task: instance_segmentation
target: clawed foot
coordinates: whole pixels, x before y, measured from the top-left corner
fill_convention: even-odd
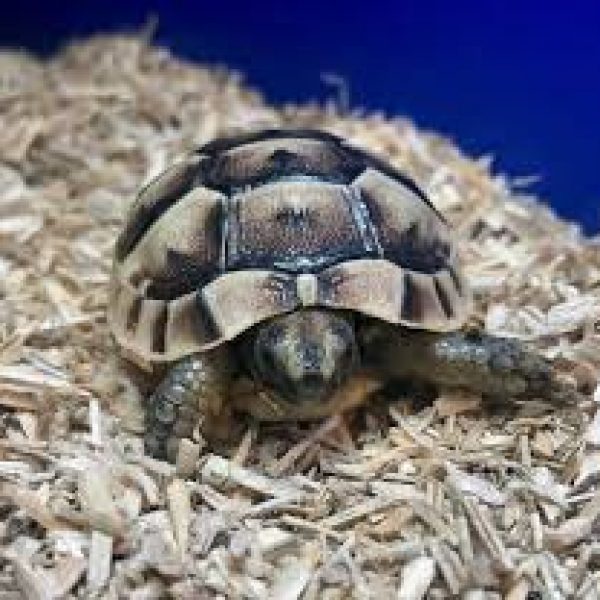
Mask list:
[[[374,364],[379,363],[389,376],[404,380],[425,382],[440,388],[463,388],[503,402],[513,399],[537,399],[548,400],[559,405],[576,404],[582,397],[575,387],[562,380],[550,361],[518,340],[494,337],[483,333],[471,331],[436,334],[418,331],[401,331],[392,336],[384,336],[373,344],[375,351],[370,358]]]

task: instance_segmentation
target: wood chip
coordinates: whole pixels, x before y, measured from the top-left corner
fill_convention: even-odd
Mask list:
[[[317,522],[318,523],[311,522],[293,515],[285,515],[281,517],[281,522],[295,528],[308,531],[331,538],[337,541],[342,542],[346,539],[345,536]]]
[[[100,446],[102,442],[101,429],[101,415],[99,402],[95,399],[91,399],[89,403],[90,440],[90,442],[95,446]]]
[[[118,474],[121,480],[135,486],[143,493],[145,502],[148,508],[156,508],[159,504],[159,490],[155,481],[140,467],[134,464],[124,464],[119,467]]]
[[[586,238],[570,223],[560,220],[520,182],[498,172],[490,157],[470,158],[444,137],[419,130],[408,118],[365,112],[335,98],[326,104],[274,107],[243,83],[243,76],[181,60],[153,44],[150,27],[135,35],[98,36],[75,42],[43,61],[24,52],[0,50],[0,534],[3,543],[0,593],[12,597],[194,598],[207,596],[262,599],[272,597],[333,600],[354,593],[357,597],[442,599],[455,592],[466,600],[527,600],[528,596],[590,600],[600,596],[600,549],[594,541],[600,509],[600,237]],[[117,352],[105,321],[114,244],[138,189],[175,161],[222,133],[281,127],[318,128],[340,136],[391,163],[424,190],[452,228],[465,275],[476,297],[469,326],[521,341],[550,360],[559,382],[579,392],[571,409],[554,406],[543,390],[531,401],[502,398],[493,406],[471,393],[440,388],[433,403],[411,386],[389,386],[367,374],[339,389],[337,399],[357,404],[369,393],[374,401],[314,424],[248,422],[241,442],[236,435],[201,447],[182,441],[175,465],[143,455],[144,403],[163,368]]]
[[[446,467],[448,474],[446,483],[455,489],[460,490],[463,494],[472,495],[476,497],[484,503],[494,506],[503,506],[506,502],[506,495],[499,490],[492,484],[483,478],[465,473],[455,467],[451,464],[447,462]]]
[[[18,588],[26,599],[37,600],[52,600],[55,596],[51,584],[41,571],[34,569],[27,560],[15,553],[4,551],[4,557],[12,564],[15,574],[15,578]]]
[[[235,464],[221,457],[215,455],[208,457],[201,470],[201,476],[203,481],[217,487],[236,485],[245,488],[250,491],[266,496],[278,496],[290,499],[302,499],[306,494],[297,487],[283,481],[279,481]]]
[[[429,544],[430,551],[440,571],[451,594],[454,596],[458,595],[464,579],[464,570],[457,556],[453,554],[451,550],[432,540]]]
[[[179,442],[176,460],[176,468],[177,474],[181,477],[190,477],[195,473],[202,446],[186,438],[184,438]]]
[[[240,443],[232,460],[233,463],[239,466],[243,466],[248,458],[250,451],[253,439],[256,435],[256,432],[254,428],[248,428],[243,437]]]
[[[167,488],[167,494],[169,509],[173,526],[174,533],[178,548],[180,558],[183,560],[186,554],[188,546],[191,509],[190,493],[184,482],[179,479],[174,479]]]
[[[301,596],[309,581],[312,571],[308,565],[300,561],[288,561],[286,565],[282,570],[278,572],[277,577],[270,592],[269,597],[275,600],[298,600]]]
[[[397,600],[421,600],[425,597],[435,577],[435,562],[432,558],[421,556],[406,563],[402,568],[400,578],[401,584],[397,596]]]
[[[278,553],[283,549],[294,543],[295,537],[290,532],[274,527],[269,527],[260,529],[257,535],[257,546],[262,555]]]
[[[454,392],[453,394],[448,392],[443,394],[436,400],[434,405],[437,413],[441,418],[458,415],[466,412],[470,412],[480,408],[483,399],[480,396]]]
[[[81,473],[79,482],[80,500],[84,514],[91,529],[103,532],[110,536],[120,536],[124,534],[126,525],[123,518],[119,513],[115,505],[111,489],[111,480],[107,470],[97,465],[92,465]]]
[[[480,540],[489,552],[491,557],[498,561],[502,568],[510,572],[514,567],[513,562],[508,554],[500,536],[496,529],[478,505],[473,500],[465,499],[464,505],[471,524],[479,536]]]
[[[317,443],[341,425],[341,415],[334,415],[328,419],[321,425],[316,428],[303,440],[289,449],[287,453],[276,462],[269,470],[272,475],[279,476],[291,468],[292,465],[316,443]]]
[[[52,514],[43,498],[27,489],[11,484],[5,483],[0,485],[0,497],[9,500],[25,511],[33,519],[43,527],[48,530],[55,530],[64,527],[64,524]]]
[[[67,596],[85,575],[87,565],[85,560],[82,556],[68,555],[58,559],[58,563],[52,574],[54,585],[54,589],[55,597],[60,598]]]
[[[600,447],[600,410],[597,410],[594,415],[593,419],[587,428],[585,434],[584,441],[591,446],[596,447]]]
[[[108,582],[110,575],[113,544],[113,538],[99,531],[92,531],[91,537],[88,561],[87,576],[87,584],[90,591],[95,592],[101,591]]]
[[[529,594],[532,588],[531,583],[529,579],[524,577],[520,577],[511,587],[506,596],[506,600],[527,600]]]
[[[394,505],[401,501],[397,498],[391,497],[381,497],[370,499],[356,505],[319,521],[319,525],[327,529],[333,529],[342,528],[368,515]]]

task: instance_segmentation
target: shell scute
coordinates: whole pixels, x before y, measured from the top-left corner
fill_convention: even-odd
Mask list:
[[[227,263],[229,268],[272,268],[287,272],[313,272],[349,256],[360,256],[364,250],[360,231],[347,204],[348,188],[338,184],[295,181],[285,181],[263,185],[235,197],[235,219],[230,220],[230,241]]]
[[[117,243],[108,318],[118,343],[145,360],[167,361],[223,343],[263,320],[307,305],[352,310],[393,324],[444,332],[461,326],[470,312],[469,294],[458,267],[453,240],[444,220],[416,184],[385,162],[351,146],[330,133],[301,130],[273,130],[213,141],[165,172],[141,192]]]
[[[452,255],[453,249],[447,228],[434,209],[424,202],[411,190],[398,181],[378,171],[369,168],[352,183],[358,190],[369,211],[372,225],[378,233],[379,241],[387,258],[406,268],[420,272],[433,273],[440,271],[453,259]]]

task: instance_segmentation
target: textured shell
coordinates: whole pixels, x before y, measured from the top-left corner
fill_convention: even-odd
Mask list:
[[[395,324],[435,331],[449,331],[462,326],[470,310],[469,295],[456,264],[454,248],[447,225],[424,194],[408,178],[380,160],[325,132],[302,130],[271,130],[213,141],[163,173],[141,191],[130,212],[126,225],[117,242],[109,307],[109,322],[117,341],[135,355],[145,360],[168,361],[227,342],[262,320],[304,306],[312,305],[353,310]]]

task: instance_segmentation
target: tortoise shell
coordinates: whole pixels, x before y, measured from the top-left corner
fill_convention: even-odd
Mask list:
[[[139,193],[116,245],[108,318],[116,341],[139,358],[152,361],[171,361],[195,352],[206,350],[233,338],[263,320],[307,305],[351,310],[393,324],[434,331],[447,331],[461,327],[469,312],[469,295],[457,266],[453,242],[447,224],[421,190],[410,179],[381,160],[326,132],[307,130],[269,130],[211,141],[164,172]]]

